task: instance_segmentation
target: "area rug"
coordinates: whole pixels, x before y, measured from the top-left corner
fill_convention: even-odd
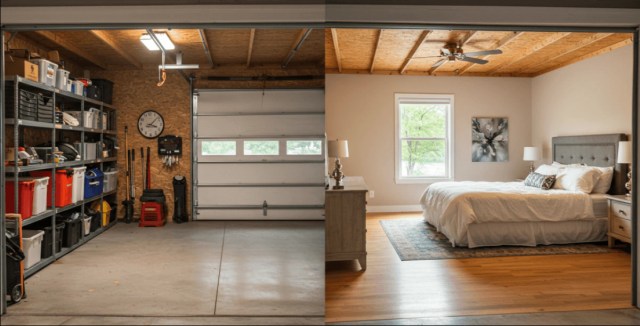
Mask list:
[[[508,246],[472,248],[452,247],[448,239],[441,233],[437,232],[435,228],[420,218],[408,219],[382,220],[380,222],[388,238],[402,261],[473,258],[513,256],[549,255],[572,254],[585,254],[619,252],[619,249],[609,249],[606,242],[600,243],[572,244],[564,245],[543,245],[535,247]]]

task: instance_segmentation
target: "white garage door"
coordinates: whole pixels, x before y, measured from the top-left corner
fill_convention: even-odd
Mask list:
[[[201,90],[194,91],[194,145],[194,171],[193,175],[194,215],[197,220],[315,220],[324,218],[325,147],[324,118],[324,91],[316,89],[294,90]]]

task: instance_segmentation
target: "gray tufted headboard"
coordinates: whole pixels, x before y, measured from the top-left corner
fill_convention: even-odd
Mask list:
[[[560,163],[567,164],[582,163],[592,166],[605,167],[614,166],[614,174],[612,184],[608,194],[616,195],[626,194],[626,190],[624,186],[627,180],[627,175],[628,168],[626,165],[616,164],[618,148],[618,142],[629,139],[626,134],[605,134],[601,135],[569,136],[552,137],[553,153],[553,160]]]

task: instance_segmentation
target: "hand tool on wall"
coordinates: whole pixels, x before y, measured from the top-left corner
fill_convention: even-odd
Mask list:
[[[140,148],[141,152],[141,172],[142,182],[142,186],[143,192],[146,188],[147,190],[146,183],[146,172],[145,167],[144,152],[144,148],[142,147]]]
[[[147,147],[147,161],[146,165],[147,173],[146,172],[147,181],[146,183],[147,189],[151,189],[151,178],[150,159],[150,147]]]
[[[127,150],[126,154],[127,158],[125,162],[125,168],[126,176],[125,174],[126,188],[126,194],[125,198],[122,202],[123,207],[125,212],[124,219],[125,223],[131,223],[133,214],[132,203],[129,199],[130,197],[130,189],[129,185],[130,177],[130,170],[129,172],[130,164],[130,153],[128,149],[128,126],[125,126],[125,150]]]
[[[131,182],[130,180],[131,186],[131,192],[130,197],[132,201],[132,203],[135,202],[135,149],[132,149],[131,152]]]

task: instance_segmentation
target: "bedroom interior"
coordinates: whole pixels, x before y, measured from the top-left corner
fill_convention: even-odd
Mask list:
[[[365,223],[367,269],[352,260],[326,263],[326,321],[338,322],[446,316],[630,308],[631,264],[627,238],[620,233],[630,234],[630,200],[625,196],[628,164],[617,164],[619,143],[632,138],[632,34],[611,33],[389,29],[331,29],[325,30],[327,138],[349,140],[350,157],[343,160],[346,190],[351,180],[364,182],[368,191]],[[505,228],[489,220],[499,215],[501,196],[493,202],[465,197],[475,211],[472,219],[487,217],[486,222],[449,230],[441,224],[457,224],[448,220],[423,222],[434,201],[420,205],[420,197],[432,181],[475,181],[444,194],[432,192],[434,198],[465,196],[466,189],[483,181],[497,193],[511,186],[531,190],[523,184],[532,166],[544,169],[552,163],[597,165],[615,176],[608,195],[577,195],[579,202],[539,201],[547,204],[547,215],[538,218],[558,217],[562,207],[568,215],[587,217],[588,221],[523,223],[527,231]],[[397,97],[409,94],[453,94],[449,140],[454,145],[448,157],[452,160],[451,176],[408,184],[397,177],[405,158],[397,153],[404,141],[393,121],[401,121]],[[472,152],[473,120],[502,118],[509,130],[493,149],[504,146],[508,159],[477,161]],[[544,208],[528,198],[515,213]],[[552,192],[567,192],[560,189],[538,190],[544,196]],[[591,189],[601,179],[593,171]],[[450,204],[452,212],[471,208]],[[453,214],[460,225],[469,217]],[[557,182],[569,188],[569,178]],[[525,148],[531,148],[535,155],[525,155]],[[472,52],[497,50],[488,55]],[[527,247],[494,246],[519,244]],[[458,239],[463,246],[451,246]],[[566,244],[529,247],[538,244]],[[426,140],[415,135],[411,140]],[[468,236],[474,241],[469,249]]]

